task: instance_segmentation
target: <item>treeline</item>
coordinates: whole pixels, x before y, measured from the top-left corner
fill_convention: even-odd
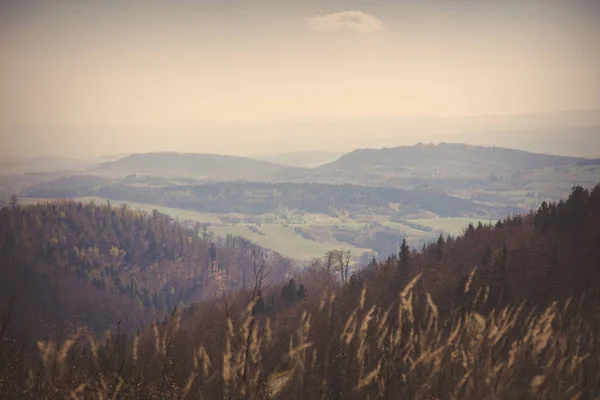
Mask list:
[[[39,358],[26,356],[16,341],[5,341],[0,368],[2,393],[24,398],[59,397],[183,398],[266,399],[517,399],[597,399],[600,395],[600,278],[599,254],[600,242],[600,184],[591,191],[576,186],[565,201],[543,205],[528,215],[510,215],[492,226],[470,225],[462,236],[441,238],[418,252],[403,242],[398,253],[348,275],[343,253],[332,252],[282,287],[262,284],[261,273],[248,289],[176,311],[133,336],[114,331],[101,341],[79,330],[64,339],[39,342]]]
[[[207,224],[196,224],[194,229],[187,229],[172,221],[170,217],[155,210],[151,214],[131,209],[124,205],[116,208],[109,205],[85,204],[63,200],[22,207],[15,203],[0,209],[0,300],[6,301],[13,294],[18,296],[19,315],[32,324],[46,326],[49,330],[57,324],[80,322],[101,330],[113,326],[120,319],[130,327],[148,320],[147,316],[159,315],[181,303],[186,304],[213,296],[215,291],[226,292],[250,285],[252,263],[267,264],[272,271],[271,278],[279,282],[294,268],[292,261],[238,237],[215,238],[207,230]]]
[[[518,209],[485,206],[466,200],[427,190],[409,190],[385,187],[371,187],[345,184],[337,185],[314,183],[219,182],[196,185],[182,185],[155,187],[132,185],[125,182],[95,186],[91,184],[84,188],[62,181],[30,187],[25,193],[31,197],[54,198],[84,196],[97,196],[113,199],[150,203],[211,213],[240,213],[254,215],[272,212],[281,207],[293,208],[307,212],[337,215],[337,211],[341,209],[351,212],[376,212],[388,215],[403,215],[428,211],[443,217],[454,217],[479,215],[496,217]],[[395,212],[393,204],[400,204],[400,209]]]

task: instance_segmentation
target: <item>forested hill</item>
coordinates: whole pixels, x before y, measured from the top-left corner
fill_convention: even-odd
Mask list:
[[[281,170],[291,168],[282,165],[266,161],[234,156],[211,154],[181,153],[166,152],[133,154],[114,161],[103,163],[93,169],[93,173],[114,173],[123,175],[130,174],[140,174],[144,175],[179,177],[203,179],[248,179],[258,176],[264,176]]]
[[[80,177],[71,177],[31,186],[25,191],[29,197],[58,198],[95,196],[126,201],[133,201],[214,213],[240,213],[255,215],[272,212],[280,207],[285,207],[312,213],[319,213],[335,215],[342,209],[351,213],[374,212],[386,215],[406,215],[427,212],[446,217],[480,216],[496,218],[510,212],[523,211],[518,208],[485,205],[469,200],[450,196],[431,190],[410,190],[386,187],[372,187],[345,184],[299,183],[225,182],[207,183],[196,185],[176,185],[157,187],[141,186],[125,182],[95,186],[96,180],[86,186],[79,185]]]
[[[551,167],[575,164],[585,160],[580,158],[531,153],[529,152],[511,149],[493,147],[473,146],[464,144],[446,143],[441,143],[437,145],[428,145],[424,144],[380,149],[362,149],[351,152],[343,156],[338,160],[320,167],[316,170],[328,171],[333,170],[342,170],[367,171],[371,167],[399,167],[436,169],[445,174],[487,174],[507,172],[512,172],[518,170],[533,170]]]
[[[600,394],[600,264],[600,184],[591,191],[576,186],[565,201],[543,205],[529,215],[509,216],[492,226],[469,226],[463,237],[442,238],[419,252],[402,245],[399,253],[349,276],[340,263],[343,283],[334,279],[337,271],[327,257],[282,287],[273,286],[216,299],[172,314],[161,323],[155,323],[134,336],[108,335],[102,343],[89,338],[79,332],[64,342],[50,341],[39,342],[42,361],[21,351],[22,337],[9,334],[0,361],[0,390],[10,398],[26,393],[32,398],[74,394],[86,398],[92,395],[118,393],[122,398],[337,399],[448,399],[598,399]]]
[[[10,296],[17,295],[15,317],[27,325],[50,330],[65,323],[86,323],[97,329],[113,327],[120,318],[129,328],[171,309],[180,301],[186,304],[223,292],[248,286],[253,278],[250,268],[255,262],[268,264],[272,272],[271,278],[280,281],[293,266],[291,261],[238,237],[214,238],[205,226],[197,224],[194,230],[186,229],[172,221],[170,217],[155,211],[148,214],[125,207],[114,208],[109,205],[83,204],[65,200],[23,207],[14,204],[0,209],[0,302],[4,305]]]

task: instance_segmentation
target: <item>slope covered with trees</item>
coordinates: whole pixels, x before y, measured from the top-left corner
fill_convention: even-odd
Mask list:
[[[250,182],[220,182],[196,185],[176,185],[157,187],[140,186],[123,183],[111,184],[95,187],[88,186],[76,192],[76,196],[99,196],[105,198],[148,203],[212,213],[240,213],[254,215],[272,212],[281,207],[295,209],[307,212],[337,215],[338,210],[352,212],[373,212],[385,215],[403,215],[429,212],[442,216],[489,216],[496,217],[518,208],[486,206],[471,201],[450,196],[431,190],[407,190],[399,188],[358,186],[345,184],[335,185],[316,183],[272,183]],[[52,197],[56,198],[73,196],[73,190],[61,181],[53,188],[51,182],[28,189],[28,195],[32,197]],[[63,192],[59,188],[64,187]]]
[[[84,204],[65,200],[56,202],[21,207],[15,203],[0,210],[0,297],[5,303],[12,294],[17,296],[18,315],[25,323],[50,328],[68,323],[85,323],[97,329],[112,327],[120,318],[129,328],[171,309],[180,302],[187,304],[218,293],[250,285],[252,263],[268,264],[273,270],[273,279],[281,279],[293,266],[291,261],[238,237],[215,238],[207,230],[207,225],[196,224],[195,229],[186,229],[172,221],[170,217],[155,211],[149,214],[129,209],[125,204],[116,209],[110,205]]]
[[[81,329],[65,340],[39,342],[40,362],[11,341],[5,341],[2,363],[0,389],[8,395],[19,393],[34,398],[51,395],[90,398],[95,395],[129,398],[327,399],[400,398],[423,399],[597,399],[600,395],[600,290],[599,250],[600,246],[600,184],[591,191],[576,186],[566,201],[543,205],[528,215],[511,215],[491,226],[469,226],[461,237],[442,238],[417,252],[404,243],[397,254],[380,263],[374,260],[367,267],[350,275],[344,285],[336,278],[333,263],[317,262],[283,287],[263,287],[259,278],[249,289],[171,313],[169,317],[130,337],[117,332],[100,341],[89,337]]]

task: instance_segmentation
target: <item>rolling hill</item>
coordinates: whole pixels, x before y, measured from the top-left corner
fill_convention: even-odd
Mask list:
[[[444,176],[474,175],[512,172],[520,170],[531,170],[575,164],[585,160],[581,158],[539,154],[505,148],[474,146],[464,144],[446,143],[441,143],[437,145],[428,145],[424,144],[378,149],[360,149],[352,152],[331,163],[316,168],[317,171],[350,171],[359,172],[376,168],[397,168],[408,172],[425,173],[429,172]]]
[[[248,179],[267,176],[281,170],[291,168],[282,165],[266,161],[234,156],[211,154],[164,152],[133,154],[117,160],[103,163],[89,171],[99,175],[120,176],[135,174],[146,174],[144,175],[218,180],[239,179]]]
[[[571,186],[575,183],[590,187],[596,183],[597,162],[584,158],[533,153],[505,148],[476,146],[454,143],[440,143],[377,149],[359,149],[345,155],[333,162],[311,169],[281,171],[275,175],[282,181],[303,182],[342,183],[415,189],[420,188],[434,189],[452,196],[504,205],[527,208],[543,199],[556,200],[566,195]]]

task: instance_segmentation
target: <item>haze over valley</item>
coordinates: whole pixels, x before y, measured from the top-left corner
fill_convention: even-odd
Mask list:
[[[210,223],[210,230],[219,236],[238,235],[297,260],[302,263],[321,256],[332,248],[351,250],[354,260],[365,262],[374,255],[385,256],[394,252],[404,237],[417,248],[442,236],[459,234],[470,223],[495,221],[510,213],[527,213],[542,201],[556,201],[568,194],[575,182],[586,187],[594,187],[600,175],[600,162],[596,159],[547,155],[502,148],[472,146],[463,144],[441,143],[378,149],[359,149],[346,154],[331,162],[311,168],[297,167],[237,156],[167,152],[134,154],[78,170],[6,175],[0,182],[6,204],[10,193],[18,193],[25,204],[64,198],[126,205],[149,212],[156,208],[185,224]]]

